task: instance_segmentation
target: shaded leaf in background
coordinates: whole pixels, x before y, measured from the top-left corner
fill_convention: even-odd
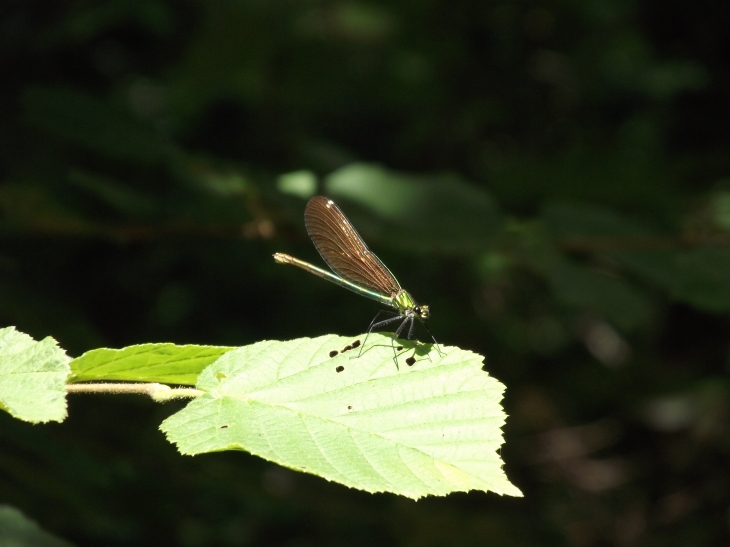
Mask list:
[[[625,266],[640,275],[666,288],[671,298],[687,303],[710,312],[721,313],[730,311],[730,249],[716,248],[700,248],[689,251],[656,251],[615,253],[616,258]]]
[[[723,190],[715,193],[712,197],[713,220],[716,226],[721,229],[726,231],[730,231],[730,190]],[[730,179],[726,179],[722,182],[726,185],[730,185]]]
[[[553,292],[558,300],[564,304],[599,314],[619,328],[626,330],[633,330],[646,324],[650,317],[651,307],[651,300],[637,288],[619,278],[590,269],[568,260],[560,259],[552,262],[547,273]]]
[[[656,232],[636,221],[625,217],[616,211],[604,207],[563,201],[553,201],[546,204],[541,211],[541,217],[556,238],[569,240],[608,237],[638,237],[657,236]]]
[[[277,180],[277,188],[280,192],[296,196],[302,199],[307,200],[315,195],[317,188],[317,178],[315,174],[310,171],[304,170],[292,172],[280,175]]]
[[[16,418],[33,423],[64,420],[66,416],[65,384],[70,372],[69,359],[64,351],[59,348],[55,340],[49,337],[39,342],[35,341],[28,335],[18,332],[12,326],[0,330],[0,409],[4,410]]]
[[[149,126],[135,119],[131,114],[113,106],[109,102],[95,97],[85,92],[65,87],[51,87],[49,88],[33,88],[26,91],[23,99],[27,120],[29,124],[59,139],[72,143],[110,158],[142,163],[155,163],[161,161],[165,152],[165,147],[160,138]]]
[[[387,223],[380,231],[380,237],[387,239],[395,245],[423,251],[437,251],[443,253],[469,253],[489,249],[501,233],[503,222],[499,209],[487,192],[455,175],[419,176],[394,172],[376,165],[358,163],[346,166],[328,175],[325,180],[326,194],[334,199],[343,198],[373,212]]]
[[[13,183],[0,185],[0,207],[2,214],[2,224],[5,229],[23,229],[33,231],[46,231],[50,233],[86,233],[94,231],[91,223],[75,214],[59,203],[48,189],[40,185]]]
[[[0,505],[0,544],[4,547],[72,547],[72,544],[58,538],[43,530],[33,521],[24,516],[20,511],[8,505]]]
[[[587,251],[594,245],[594,252],[606,254],[617,260],[626,270],[665,288],[671,298],[688,303],[705,310],[716,313],[730,311],[730,249],[706,247],[691,250],[655,248],[668,246],[673,240],[652,229],[611,210],[593,206],[553,202],[544,208],[542,216],[556,236],[567,241],[585,241]],[[628,284],[622,291],[622,296],[613,291],[618,302],[628,303]],[[595,286],[594,298],[609,303],[605,293]],[[643,250],[635,250],[636,247],[647,247]],[[602,246],[608,242],[608,249]]]
[[[351,487],[373,492],[391,492],[413,498],[475,489],[518,496],[522,493],[507,480],[497,451],[501,445],[505,415],[500,404],[504,386],[482,370],[483,357],[454,347],[443,347],[443,358],[434,351],[420,357],[412,367],[405,366],[405,355],[400,354],[401,368],[395,368],[390,337],[372,334],[362,355],[352,359],[347,353],[330,358],[330,352],[350,344],[353,339],[330,335],[312,339],[305,338],[286,342],[260,342],[227,353],[202,373],[196,387],[207,392],[161,424],[161,428],[184,455],[235,449],[241,449],[296,470],[315,474]],[[407,353],[414,351],[414,344],[401,341]]]
[[[150,215],[155,212],[155,203],[153,199],[132,189],[118,181],[97,174],[82,170],[75,170],[68,174],[70,183],[88,192],[119,212],[124,214],[141,216]]]

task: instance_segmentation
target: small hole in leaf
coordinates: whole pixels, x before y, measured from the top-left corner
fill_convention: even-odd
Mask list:
[[[397,346],[396,349],[396,351],[401,351],[403,350],[403,346]]]
[[[333,350],[329,352],[329,357],[332,358],[336,356],[339,352],[337,350]]]
[[[229,427],[228,425],[222,425],[221,424],[220,429],[225,429]]]
[[[360,346],[360,342],[358,339],[351,344],[351,348],[356,348]]]
[[[417,360],[413,357],[410,357],[406,359],[406,363],[408,366],[412,366],[416,361]]]
[[[341,365],[336,367],[336,372],[340,373],[341,372],[344,370],[344,366]]]
[[[343,347],[342,353],[344,353],[352,349],[352,347],[351,345],[347,345],[344,349]]]

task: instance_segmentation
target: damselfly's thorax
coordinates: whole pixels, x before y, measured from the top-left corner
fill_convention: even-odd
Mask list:
[[[430,310],[428,305],[421,305],[417,304],[410,294],[401,288],[392,298],[392,306],[398,310],[403,315],[407,317],[415,317],[422,321],[424,321],[428,319],[430,315]]]

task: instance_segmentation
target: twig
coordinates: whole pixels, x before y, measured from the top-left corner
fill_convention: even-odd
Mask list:
[[[117,394],[134,394],[147,395],[157,402],[163,402],[174,399],[194,398],[204,394],[204,391],[192,388],[171,388],[167,385],[156,383],[81,383],[67,385],[66,389],[68,393]]]

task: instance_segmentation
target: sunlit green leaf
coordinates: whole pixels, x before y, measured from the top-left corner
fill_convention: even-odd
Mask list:
[[[170,343],[133,345],[122,349],[101,348],[89,351],[71,362],[72,378],[74,382],[94,380],[120,380],[144,382],[160,382],[173,384],[194,385],[201,371],[232,348],[228,347],[185,345],[180,346]]]
[[[354,350],[331,357],[334,351],[344,351],[353,339],[334,336],[279,342],[261,342],[229,352],[202,373],[196,387],[207,392],[160,426],[184,455],[235,449],[245,450],[295,470],[307,472],[368,492],[391,492],[414,498],[475,489],[511,495],[522,495],[506,478],[498,452],[502,442],[501,428],[506,417],[499,403],[505,387],[482,370],[483,356],[453,347],[443,347],[443,357],[431,346],[418,346],[405,342],[396,367],[391,339],[383,335],[371,335],[362,354],[357,358]],[[418,359],[410,367],[406,360],[410,355]]]
[[[52,338],[48,337],[39,342],[11,327],[0,329],[0,408],[18,419],[30,422],[62,421],[66,416],[65,383],[70,371],[68,357]]]

